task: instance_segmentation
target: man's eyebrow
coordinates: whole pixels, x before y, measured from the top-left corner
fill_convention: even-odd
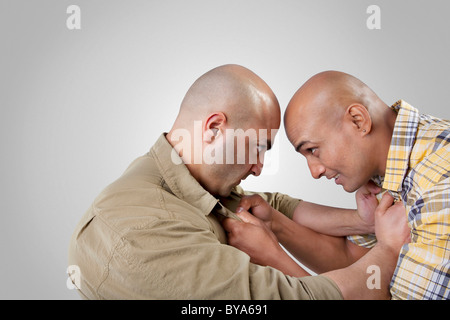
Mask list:
[[[300,152],[301,147],[305,144],[309,142],[310,141],[303,141],[299,143],[295,148],[296,152]]]

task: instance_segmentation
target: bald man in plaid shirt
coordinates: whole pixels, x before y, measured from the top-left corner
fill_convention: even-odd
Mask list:
[[[389,107],[364,83],[349,74],[335,71],[326,71],[313,76],[292,97],[285,114],[285,127],[289,139],[297,151],[306,157],[313,178],[327,177],[332,178],[348,192],[353,192],[372,180],[405,205],[411,234],[411,242],[402,247],[395,272],[391,282],[391,294],[393,299],[450,299],[450,293],[450,159],[450,121],[419,114],[418,110],[402,100]],[[373,235],[348,237],[356,244],[369,248],[377,241]]]

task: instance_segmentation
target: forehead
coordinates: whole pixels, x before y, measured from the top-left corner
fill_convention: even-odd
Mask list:
[[[273,112],[262,112],[258,115],[249,118],[243,124],[244,128],[241,128],[245,131],[249,130],[255,132],[257,137],[258,141],[262,140],[266,140],[270,141],[273,140],[279,129],[281,120],[280,112],[274,112],[271,110]]]
[[[296,110],[295,112],[290,112],[286,114],[285,123],[285,128],[287,136],[291,143],[295,145],[303,141],[310,141],[315,139],[319,136],[322,129],[326,126],[325,122],[321,121],[322,116],[317,112],[311,112],[306,108],[300,112],[301,111]]]

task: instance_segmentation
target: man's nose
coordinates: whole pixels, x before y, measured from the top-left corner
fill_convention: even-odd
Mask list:
[[[255,176],[259,176],[261,174],[262,170],[264,163],[263,165],[263,160],[258,158],[258,160],[256,164],[252,164],[254,165],[251,167],[252,174]]]
[[[310,159],[307,161],[309,168],[309,169],[313,178],[318,179],[322,177],[326,170],[325,166],[319,161],[316,159]]]

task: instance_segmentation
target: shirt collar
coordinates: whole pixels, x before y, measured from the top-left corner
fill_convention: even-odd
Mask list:
[[[201,210],[206,215],[208,215],[218,203],[218,200],[202,187],[194,177],[190,173],[180,157],[167,140],[164,132],[156,142],[150,151],[156,161],[164,180],[173,194],[180,199]]]
[[[408,169],[411,152],[415,142],[419,120],[419,111],[403,100],[399,100],[390,108],[397,112],[397,116],[394,128],[386,165],[386,172],[384,177],[383,188],[389,190],[399,192],[402,188],[402,183]]]

